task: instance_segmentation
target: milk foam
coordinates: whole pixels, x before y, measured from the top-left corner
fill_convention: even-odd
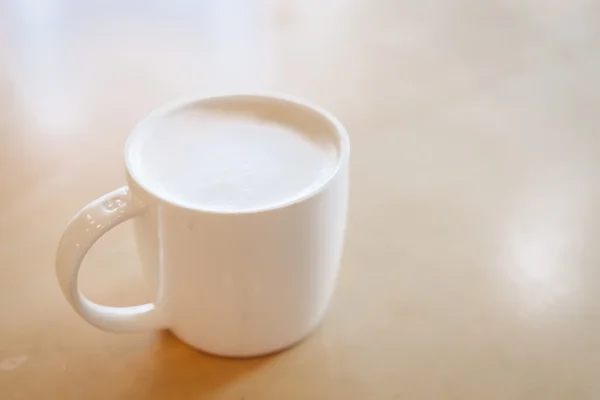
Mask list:
[[[323,123],[317,123],[306,116],[289,114],[289,122],[282,110],[262,110],[256,115],[252,114],[251,108],[239,104],[229,109],[223,105],[216,108],[196,108],[178,112],[158,121],[147,134],[138,151],[138,177],[150,190],[176,202],[209,210],[240,211],[261,209],[292,201],[322,185],[333,173],[337,165],[338,151],[335,139]]]

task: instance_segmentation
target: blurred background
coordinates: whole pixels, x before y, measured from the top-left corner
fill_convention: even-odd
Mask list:
[[[597,398],[600,388],[594,379],[599,365],[597,329],[600,325],[600,251],[596,250],[600,229],[599,201],[600,3],[593,0],[197,0],[148,1],[0,0],[0,399],[59,398],[200,398],[318,399],[401,398],[522,399]],[[352,142],[352,195],[347,245],[339,291],[323,329],[299,348],[270,361],[233,363],[196,354],[169,337],[106,335],[80,320],[61,297],[53,270],[54,251],[63,226],[78,209],[93,198],[124,184],[122,145],[136,122],[158,105],[183,95],[251,90],[280,91],[307,98],[331,110],[348,128]],[[149,298],[141,276],[128,223],[98,242],[84,263],[81,288],[91,299],[110,305],[136,304]]]

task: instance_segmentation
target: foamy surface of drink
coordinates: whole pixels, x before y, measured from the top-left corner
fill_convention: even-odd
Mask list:
[[[237,104],[223,104],[210,107],[190,107],[161,119],[152,125],[138,149],[136,170],[140,180],[152,191],[169,200],[185,205],[215,211],[247,211],[267,208],[290,202],[312,191],[321,185],[334,173],[338,160],[338,149],[335,138],[324,123],[310,119],[316,117],[288,112],[284,109],[267,109],[259,104]]]

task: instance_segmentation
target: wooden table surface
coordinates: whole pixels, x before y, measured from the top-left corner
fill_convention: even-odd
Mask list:
[[[598,399],[600,395],[600,89],[600,3],[593,0],[486,0],[255,0],[149,1],[1,0],[0,13],[0,399],[232,399],[237,400],[378,399]],[[130,335],[107,334],[90,326],[73,313],[60,293],[54,274],[54,251],[63,227],[76,211],[93,198],[124,184],[122,145],[133,125],[154,107],[185,94],[256,90],[280,91],[307,98],[332,110],[347,126],[353,143],[351,209],[342,274],[330,312],[317,332],[295,348],[272,357],[244,361],[215,358],[194,351],[164,332]],[[128,223],[101,240],[85,260],[81,286],[90,299],[112,305],[133,305],[149,299]]]

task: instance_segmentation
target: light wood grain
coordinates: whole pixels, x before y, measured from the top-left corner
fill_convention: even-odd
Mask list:
[[[145,1],[3,0],[0,5],[0,399],[347,399],[597,399],[600,395],[600,249],[600,168],[600,5],[592,0],[560,1],[389,0]],[[281,91],[308,98],[330,109],[347,125],[353,144],[351,209],[347,245],[338,290],[327,318],[315,334],[295,348],[270,358],[241,361],[219,359],[191,350],[166,333],[114,336],[87,325],[66,305],[54,276],[53,257],[59,235],[70,217],[86,202],[123,184],[122,143],[136,122],[153,108],[182,95],[254,89]],[[85,261],[81,287],[91,299],[111,305],[133,305],[148,299],[128,224],[98,242]]]

